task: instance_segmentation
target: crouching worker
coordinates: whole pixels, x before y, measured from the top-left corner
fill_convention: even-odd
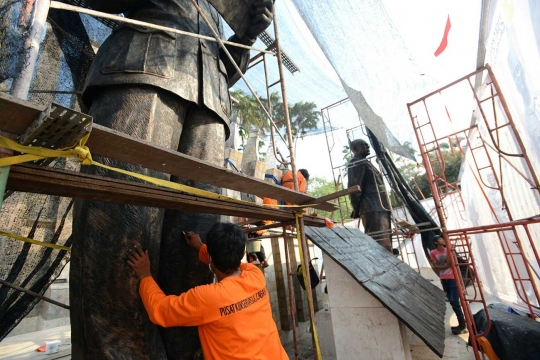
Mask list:
[[[130,253],[128,263],[141,280],[139,290],[142,301],[151,321],[155,324],[165,327],[186,326],[197,326],[202,349],[205,359],[289,359],[281,344],[277,328],[272,316],[269,298],[264,275],[256,266],[240,262],[245,253],[246,238],[241,228],[236,225],[228,223],[216,223],[207,234],[207,244],[203,244],[197,234],[188,231],[186,238],[187,244],[199,251],[199,260],[207,265],[215,275],[217,283],[196,287],[178,296],[172,295],[166,296],[152,277],[150,271],[150,260],[147,253],[136,247]]]

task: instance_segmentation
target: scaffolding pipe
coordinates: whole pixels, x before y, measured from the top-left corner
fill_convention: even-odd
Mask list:
[[[267,94],[268,110],[269,114],[272,114],[272,108],[270,96],[270,92],[268,82],[268,75],[266,58],[266,54],[262,54],[262,60],[264,67],[265,79]],[[271,139],[272,147],[275,159],[281,164],[287,166],[291,163],[285,162],[278,158],[278,154],[276,152],[276,147],[275,140],[274,129],[271,125],[270,129],[271,133]]]
[[[435,176],[430,165],[431,163],[428,155],[423,146],[424,140],[420,128],[414,124],[414,117],[411,110],[411,105],[424,100],[430,95],[428,95],[416,101],[407,105],[409,114],[413,124],[413,126],[421,154],[425,167],[427,178],[432,180],[429,181],[436,210],[439,217],[440,226],[447,248],[448,253],[452,251],[452,245],[447,230],[445,214],[442,208],[442,202],[436,185],[434,182]],[[470,332],[473,337],[474,325],[474,320],[471,315],[471,312],[465,297],[463,291],[458,291],[462,308],[468,310],[463,312]],[[454,256],[450,256],[450,266],[455,279],[460,279],[460,273]],[[474,337],[474,341],[471,341],[476,360],[480,360],[479,351],[479,345]],[[457,81],[452,84],[459,82]]]
[[[286,91],[279,35],[278,25],[276,20],[276,16],[274,16],[274,29],[276,50],[282,95],[284,111],[284,116],[288,140],[288,145],[290,156],[290,161],[294,187],[296,191],[299,191],[299,186],[293,146],[293,142],[290,119],[288,108],[287,95]],[[316,336],[315,316],[313,302],[312,290],[310,285],[311,283],[309,271],[309,253],[305,233],[303,217],[299,217],[297,222],[300,235],[300,244],[302,256],[302,265],[306,279],[306,289],[307,299],[312,330],[312,335],[314,355],[314,360],[323,360],[319,358],[319,348],[316,340],[317,334]],[[273,4],[273,12],[275,15],[275,7]]]
[[[70,310],[70,309],[69,305],[64,304],[51,299],[42,295],[26,289],[18,286],[14,284],[8,282],[2,279],[0,279],[0,284],[4,286],[9,287],[18,291],[47,302],[65,309]]]
[[[136,20],[89,9],[75,6],[55,1],[50,1],[50,8],[65,10],[103,18],[121,22],[169,32],[193,37],[209,41],[221,43],[233,46],[265,53],[273,54],[273,52],[225,40],[218,39],[208,36],[193,33],[151,23]],[[200,12],[201,16],[205,16]],[[210,28],[214,33],[213,28]],[[200,9],[197,5],[198,10]]]
[[[295,353],[295,360],[299,360],[299,354],[297,334],[296,325],[296,320],[294,307],[295,303],[293,290],[292,285],[292,281],[289,255],[288,244],[288,237],[291,237],[286,231],[286,227],[282,227],[283,231],[284,247],[286,264],[287,282],[288,293],[289,301],[289,305],[291,320],[291,327],[293,332],[293,336]]]
[[[23,46],[28,50],[28,57],[23,56],[18,60],[23,62],[22,70],[19,74],[13,81],[10,91],[11,95],[23,100],[27,100],[39,52],[41,40],[45,29],[47,16],[48,15],[50,0],[36,0],[33,8],[33,16],[31,22],[29,34]],[[8,180],[10,167],[8,166],[0,168],[0,210],[2,207],[6,185]],[[21,11],[32,11],[28,6]],[[30,14],[25,14],[29,17]]]
[[[272,126],[276,127],[276,131],[283,141],[286,142],[279,129],[273,120],[270,114],[266,109],[258,97],[255,91],[251,86],[245,77],[245,76],[232,56],[229,51],[224,44],[238,44],[222,40],[219,35],[214,28],[195,0],[190,0],[194,6],[198,11],[201,17],[211,31],[214,37],[212,40],[218,42],[220,47],[231,61],[231,63],[246,85],[251,92],[254,98],[257,102],[269,120]],[[261,50],[249,47],[247,48],[263,52],[264,53],[269,53],[273,54],[273,52],[269,52],[265,50]],[[245,47],[244,45],[240,47]],[[281,55],[279,53],[279,58]]]
[[[514,122],[507,103],[504,96],[501,91],[500,87],[496,78],[490,66],[487,63],[485,67],[486,68],[495,88],[504,110],[508,118],[508,121],[515,135],[519,134]],[[519,135],[514,137],[522,151],[522,155],[526,163],[535,184],[535,190],[540,193],[540,183],[527,153],[527,150],[520,136]]]
[[[13,81],[10,91],[11,95],[23,100],[27,100],[40,48],[40,44],[44,33],[50,2],[49,0],[36,0],[34,5],[33,16],[31,22],[29,35],[25,41],[24,46],[28,51],[28,56],[18,60],[23,62],[22,70],[19,74]]]

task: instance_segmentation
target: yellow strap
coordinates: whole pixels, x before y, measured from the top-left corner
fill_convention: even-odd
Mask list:
[[[0,135],[0,147],[23,153],[22,155],[0,158],[0,167],[13,165],[52,157],[56,158],[60,157],[65,158],[75,158],[83,165],[93,165],[117,172],[143,180],[153,184],[180,191],[190,194],[212,199],[217,199],[230,202],[254,205],[252,202],[237,199],[177,183],[152,177],[121,169],[105,165],[92,160],[91,154],[89,149],[85,144],[90,134],[86,134],[74,147],[57,150],[22,145],[10,139]],[[303,208],[317,206],[314,204],[308,204],[306,205],[284,205],[281,207],[294,208]],[[264,207],[270,207],[275,206],[270,204],[263,204]]]
[[[40,241],[28,238],[14,234],[5,232],[4,231],[0,231],[0,235],[8,237],[17,240],[33,244],[60,250],[71,251],[71,248],[69,247],[59,245]]]
[[[311,292],[311,285],[307,279],[307,271],[309,271],[309,264],[307,269],[303,270],[303,261],[304,257],[303,256],[302,241],[299,223],[299,219],[304,216],[304,211],[300,210],[295,213],[296,227],[296,231],[300,258],[302,262],[301,271],[304,281],[305,286],[306,284],[306,292],[308,303],[312,303],[312,297],[309,296]],[[311,317],[311,323],[317,356],[317,359],[322,360],[322,357],[316,329],[315,319]],[[310,290],[308,293],[308,286]]]

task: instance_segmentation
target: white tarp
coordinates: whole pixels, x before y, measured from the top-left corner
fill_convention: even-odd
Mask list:
[[[501,87],[523,142],[537,174],[540,168],[540,88],[540,5],[537,0],[499,1],[496,7],[492,24],[486,44],[486,62],[490,64]],[[522,251],[528,261],[519,255],[505,255],[498,236],[494,233],[473,236],[473,251],[478,267],[478,274],[483,281],[484,291],[495,298],[511,304],[523,307],[524,303],[514,284],[507,260],[520,277],[528,277],[525,270],[530,265],[533,280],[540,286],[537,276],[540,272],[539,265],[535,260],[531,244],[527,242],[523,231],[518,231],[522,244]],[[490,188],[495,186],[495,177],[489,169],[484,169],[479,173],[476,169],[472,155],[469,150],[462,180],[462,191],[466,204],[466,217],[472,227],[508,221],[507,211],[504,209],[500,192]],[[488,153],[493,162],[498,178],[502,178],[504,194],[514,221],[539,214],[540,198],[528,183],[524,182],[508,162],[502,161],[500,165],[496,153],[489,148]],[[509,131],[500,131],[502,151],[510,153],[518,153],[516,142]],[[469,138],[477,142],[479,133],[488,144],[493,144],[485,127],[480,121],[479,132],[472,132]],[[515,243],[515,235],[509,231],[501,235],[508,239],[507,253],[519,251]],[[540,249],[540,225],[529,226],[535,247]],[[508,157],[511,163],[521,171],[527,173],[523,162],[519,159]],[[530,282],[524,282],[528,298],[537,305]],[[476,155],[478,163],[486,164],[487,154],[477,150]],[[496,109],[499,119],[503,119],[501,104],[498,102]],[[480,192],[478,181],[482,183]]]

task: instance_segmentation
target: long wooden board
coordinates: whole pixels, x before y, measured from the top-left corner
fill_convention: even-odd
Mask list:
[[[193,157],[134,138],[124,134],[99,125],[93,125],[92,132],[87,144],[93,154],[104,156],[176,176],[246,193],[290,202],[294,204],[310,204],[315,198],[286,188],[225,169],[221,167],[212,165]],[[17,135],[21,135],[43,109],[25,101],[0,93],[0,130]],[[324,202],[313,207],[321,210],[332,211],[338,209],[334,203]]]
[[[86,174],[72,171],[55,169],[50,167],[30,165],[17,165],[11,167],[7,185],[8,190],[37,193],[100,201],[178,210],[186,210],[207,213],[246,217],[262,216],[266,219],[282,222],[294,221],[294,214],[290,211],[263,207],[255,204],[230,202],[219,200],[203,198],[156,186]],[[310,216],[304,216],[306,224],[314,226],[325,226],[324,219]]]
[[[443,357],[445,336],[444,321],[446,308],[444,292],[435,286],[403,262],[396,258],[374,240],[359,230],[335,226],[331,228],[316,228],[307,226],[305,231],[307,237],[336,262],[384,306],[427,344],[439,357]]]

